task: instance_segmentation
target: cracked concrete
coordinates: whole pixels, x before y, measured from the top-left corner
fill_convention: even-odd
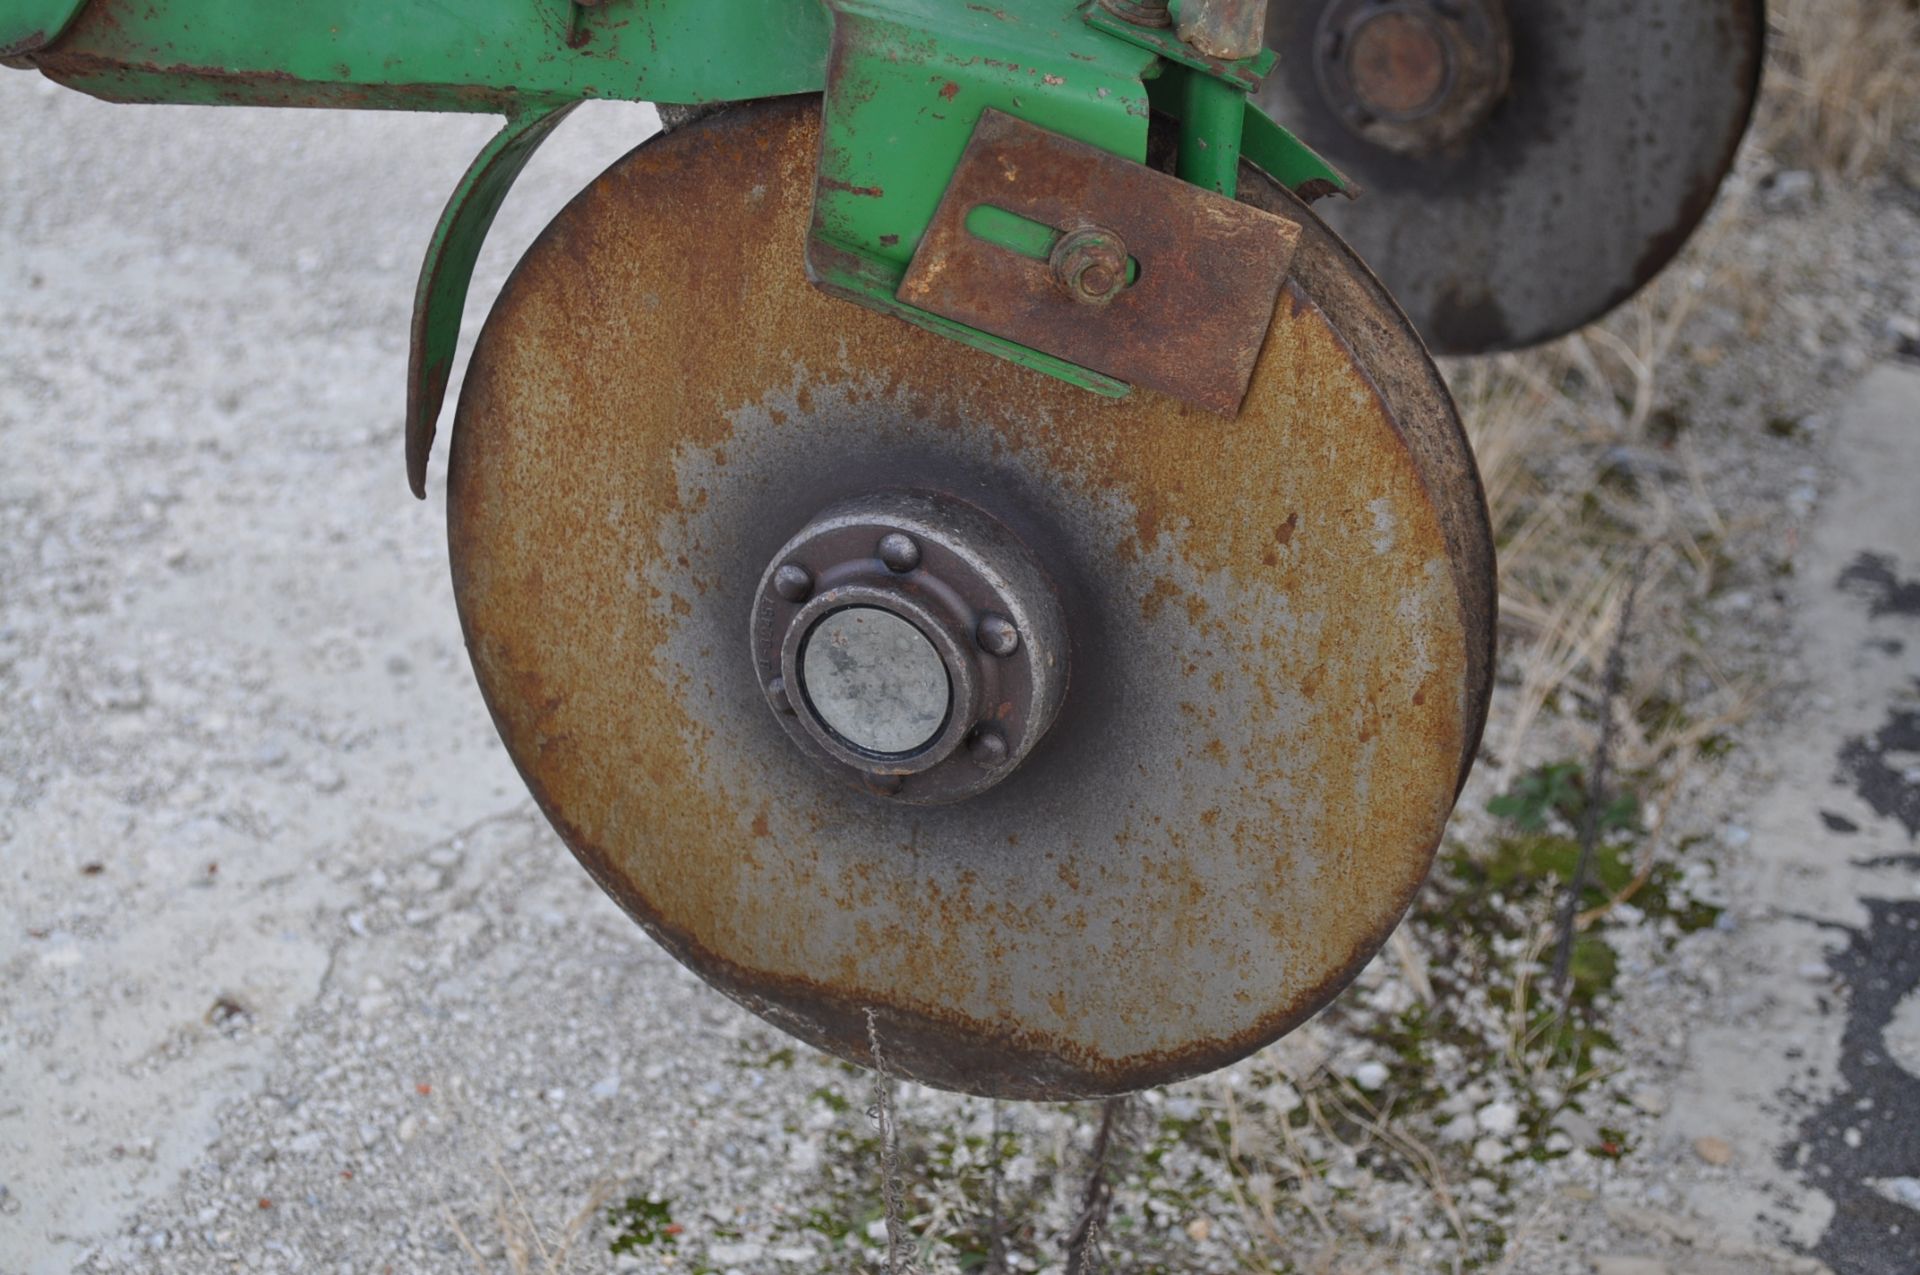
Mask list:
[[[1755,917],[1733,941],[1725,1016],[1697,1029],[1667,1125],[1678,1138],[1730,1134],[1745,1171],[1691,1183],[1687,1203],[1733,1233],[1760,1230],[1811,1252],[1845,1275],[1908,1275],[1920,1267],[1920,1207],[1886,1183],[1920,1180],[1920,1072],[1895,1029],[1920,1011],[1920,866],[1910,811],[1920,796],[1920,756],[1906,735],[1920,705],[1920,609],[1908,604],[1920,575],[1920,504],[1913,487],[1920,470],[1920,371],[1888,365],[1869,376],[1840,422],[1829,454],[1837,474],[1796,566],[1795,613],[1800,644],[1790,729],[1766,741],[1765,782],[1748,817]]]

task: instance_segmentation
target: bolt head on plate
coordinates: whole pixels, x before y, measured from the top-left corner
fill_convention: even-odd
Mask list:
[[[1049,256],[1049,264],[1056,281],[1077,302],[1097,306],[1109,303],[1126,288],[1129,257],[1127,246],[1118,233],[1099,227],[1084,227],[1068,232],[1058,240]]]

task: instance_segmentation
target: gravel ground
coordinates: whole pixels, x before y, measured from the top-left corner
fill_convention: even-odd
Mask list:
[[[0,76],[0,116],[47,145],[14,154],[0,203],[0,1054],[0,1271],[842,1271],[879,1260],[878,1171],[866,1076],[792,1045],[678,968],[596,892],[525,799],[470,683],[444,569],[438,476],[428,506],[406,497],[397,430],[414,268],[435,214],[490,120],[105,106],[12,73]],[[1693,892],[1725,910],[1697,933],[1619,924],[1607,1071],[1582,1106],[1437,1046],[1425,1083],[1443,1094],[1405,1122],[1429,1155],[1292,1113],[1412,1101],[1378,1031],[1446,976],[1446,917],[1424,914],[1330,1015],[1224,1077],[1146,1096],[1129,1115],[1111,1253],[1123,1269],[1224,1270],[1270,1260],[1259,1231],[1358,1237],[1309,1269],[1660,1273],[1920,1270],[1920,1139],[1913,1116],[1915,1009],[1915,752],[1905,678],[1920,684],[1920,634],[1901,609],[1920,567],[1920,533],[1845,443],[1915,433],[1915,379],[1868,371],[1920,337],[1920,189],[1891,178],[1851,189],[1775,170],[1749,154],[1713,232],[1673,276],[1697,300],[1662,399],[1687,421],[1686,472],[1656,477],[1723,521],[1724,579],[1687,614],[1725,678],[1766,681],[1732,753],[1683,777],[1664,837],[1700,837]],[[1010,1266],[1033,1269],[1072,1222],[1096,1109],[999,1107],[908,1088],[898,1099],[936,1269],[981,1251],[982,1189],[1012,1225]],[[603,107],[572,119],[520,182],[481,261],[469,331],[523,246],[559,203],[654,124],[647,109]],[[1484,803],[1527,762],[1578,753],[1586,726],[1550,720],[1503,757],[1506,685],[1457,836],[1491,839]],[[1245,1166],[1293,1147],[1315,1167],[1295,1178]],[[1885,588],[1873,568],[1835,588],[1863,551],[1887,555]],[[1879,1124],[1846,1116],[1878,1100]]]

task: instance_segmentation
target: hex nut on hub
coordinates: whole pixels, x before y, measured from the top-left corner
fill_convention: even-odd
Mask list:
[[[815,516],[771,559],[757,591],[750,636],[756,671],[774,717],[792,740],[824,770],[869,793],[902,803],[935,804],[962,800],[1002,781],[1015,770],[1053,722],[1067,686],[1067,633],[1055,589],[1035,555],[1004,525],[973,505],[940,492],[884,491],[836,504]]]
[[[1420,157],[1451,149],[1474,133],[1506,93],[1512,69],[1512,43],[1503,0],[1332,0],[1322,12],[1315,38],[1315,65],[1324,99],[1347,126],[1364,139],[1397,154]]]

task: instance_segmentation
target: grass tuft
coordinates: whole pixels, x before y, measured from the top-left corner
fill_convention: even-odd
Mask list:
[[[1861,177],[1884,162],[1920,119],[1920,5],[1913,0],[1769,0],[1772,44],[1761,130],[1768,146],[1785,162],[1848,178]]]

